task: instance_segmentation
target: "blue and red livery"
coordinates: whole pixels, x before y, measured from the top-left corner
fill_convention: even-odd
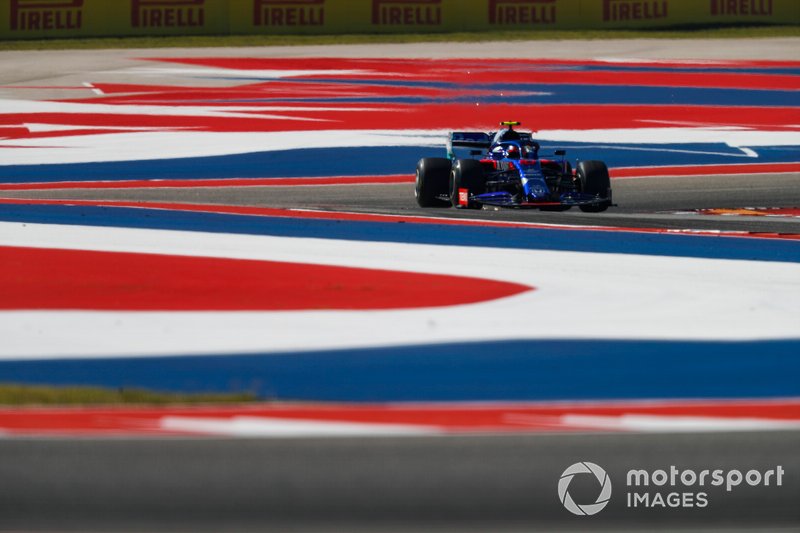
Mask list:
[[[574,169],[565,157],[565,150],[555,150],[553,159],[539,158],[540,145],[532,137],[532,133],[513,130],[521,123],[514,121],[501,122],[504,127],[496,132],[451,132],[447,145],[447,158],[423,158],[417,164],[415,194],[418,204],[423,207],[481,208],[485,206],[515,208],[533,208],[562,211],[577,205],[584,212],[602,212],[612,205],[612,193],[607,165],[601,161],[578,161]],[[469,157],[459,158],[455,152],[469,149]]]

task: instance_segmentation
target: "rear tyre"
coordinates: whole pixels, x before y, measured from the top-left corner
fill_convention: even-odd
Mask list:
[[[582,193],[598,196],[604,201],[596,205],[585,205],[579,206],[581,211],[594,213],[606,211],[611,204],[611,192],[610,179],[607,167],[603,161],[580,161],[576,170],[576,174],[581,184]]]
[[[457,208],[480,209],[481,204],[470,199],[473,195],[484,194],[486,187],[485,182],[486,182],[480,162],[472,159],[460,159],[455,162],[450,174],[450,198],[452,206]]]

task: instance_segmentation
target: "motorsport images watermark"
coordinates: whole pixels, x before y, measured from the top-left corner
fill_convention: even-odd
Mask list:
[[[709,506],[710,500],[706,487],[725,487],[725,492],[730,492],[744,483],[749,486],[782,486],[785,469],[779,465],[763,472],[754,469],[743,472],[739,470],[706,469],[698,471],[691,469],[680,470],[672,464],[668,469],[659,469],[650,471],[645,469],[631,469],[626,474],[626,507],[631,508],[704,508]],[[612,485],[610,477],[604,469],[597,464],[586,461],[571,465],[562,474],[558,483],[558,494],[560,502],[567,510],[576,515],[587,516],[596,514],[603,510],[611,500],[612,492]],[[594,501],[578,503],[570,496],[569,487],[574,478],[580,475],[590,475],[595,477],[600,487],[598,495]]]

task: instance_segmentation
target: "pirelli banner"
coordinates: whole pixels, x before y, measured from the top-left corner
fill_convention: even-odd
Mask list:
[[[632,28],[701,24],[753,23],[800,24],[800,0],[0,0],[0,39],[28,39],[70,37],[148,35],[404,33],[451,32],[458,31]]]

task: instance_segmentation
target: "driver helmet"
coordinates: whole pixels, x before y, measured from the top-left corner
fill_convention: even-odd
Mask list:
[[[511,159],[519,159],[521,155],[520,154],[520,150],[518,146],[514,144],[510,144],[505,146],[506,156]]]

